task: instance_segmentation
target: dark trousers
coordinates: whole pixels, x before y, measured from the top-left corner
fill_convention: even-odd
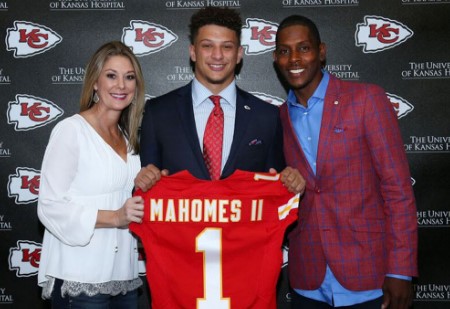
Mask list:
[[[292,292],[291,307],[293,309],[328,309],[332,308],[349,309],[380,309],[382,304],[382,297],[366,302],[357,304],[350,306],[338,307],[334,307],[324,302],[318,301],[302,296],[295,292]]]
[[[61,288],[63,281],[59,279],[56,279],[51,301],[52,305],[52,308],[59,309],[129,309],[138,308],[138,294],[137,289],[129,292],[124,295],[122,294],[115,296],[100,294],[91,297],[84,294],[83,293],[78,296],[74,297],[67,295],[61,296]]]

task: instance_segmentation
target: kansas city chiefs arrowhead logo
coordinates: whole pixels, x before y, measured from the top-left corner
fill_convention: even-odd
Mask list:
[[[10,248],[9,261],[9,268],[11,271],[16,270],[16,277],[29,277],[37,274],[38,272],[41,255],[42,245],[33,241],[25,240],[18,240],[17,243],[17,247],[13,248]]]
[[[275,47],[275,38],[278,27],[278,24],[260,19],[254,18],[246,18],[246,25],[242,29],[242,34],[241,43],[245,50],[245,55],[257,55],[273,50]]]
[[[7,113],[8,120],[6,121],[10,124],[15,124],[15,131],[25,131],[34,129],[45,125],[57,119],[63,114],[63,110],[54,103],[46,99],[24,94],[18,94],[16,97],[16,101],[10,101]]]
[[[251,93],[260,99],[276,106],[279,106],[283,104],[284,102],[284,100],[278,97],[274,96],[259,92],[251,92]]]
[[[157,24],[139,20],[132,20],[130,23],[130,27],[123,28],[122,41],[123,43],[131,48],[136,56],[143,56],[158,52],[170,46],[178,40],[178,36],[167,28]]]
[[[24,58],[43,53],[54,47],[62,41],[62,37],[51,29],[45,26],[25,21],[14,21],[14,28],[8,28],[5,40],[6,42],[6,50],[14,52],[14,58]]]
[[[8,196],[15,199],[15,204],[28,204],[37,201],[39,192],[40,180],[40,172],[34,169],[25,167],[17,167],[16,170],[16,174],[12,175],[9,175],[8,190]]]
[[[356,46],[362,46],[364,53],[374,53],[389,49],[401,44],[414,35],[412,31],[408,27],[397,21],[382,17],[376,16],[365,16],[364,19],[365,23],[357,24],[357,28],[355,35]]]
[[[399,119],[405,116],[411,112],[414,108],[414,106],[406,100],[398,96],[393,94],[387,93],[387,96],[393,106],[395,111],[396,111],[398,119]]]

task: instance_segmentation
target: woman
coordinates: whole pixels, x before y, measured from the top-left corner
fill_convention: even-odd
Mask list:
[[[53,308],[66,308],[70,302],[71,308],[137,308],[137,288],[143,283],[138,276],[138,256],[136,240],[127,229],[130,222],[141,222],[143,214],[143,200],[139,197],[131,197],[134,177],[140,169],[138,131],[144,104],[144,82],[140,65],[130,49],[120,42],[109,42],[100,47],[91,58],[86,69],[80,104],[80,112],[58,123],[53,130],[42,163],[38,209],[38,215],[45,228],[38,278],[38,284],[43,287],[43,298],[51,298]]]

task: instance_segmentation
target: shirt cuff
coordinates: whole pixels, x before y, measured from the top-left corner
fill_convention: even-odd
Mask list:
[[[388,277],[390,277],[404,280],[411,281],[412,279],[412,277],[400,275],[390,274],[385,275]]]

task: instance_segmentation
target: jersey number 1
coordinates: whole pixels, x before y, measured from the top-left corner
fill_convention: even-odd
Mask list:
[[[204,298],[197,298],[197,309],[208,309],[212,308],[217,309],[230,309],[230,298],[223,298],[222,271],[222,230],[219,228],[205,228],[196,238],[196,252],[203,252],[203,270],[204,278],[203,282],[204,292]]]

